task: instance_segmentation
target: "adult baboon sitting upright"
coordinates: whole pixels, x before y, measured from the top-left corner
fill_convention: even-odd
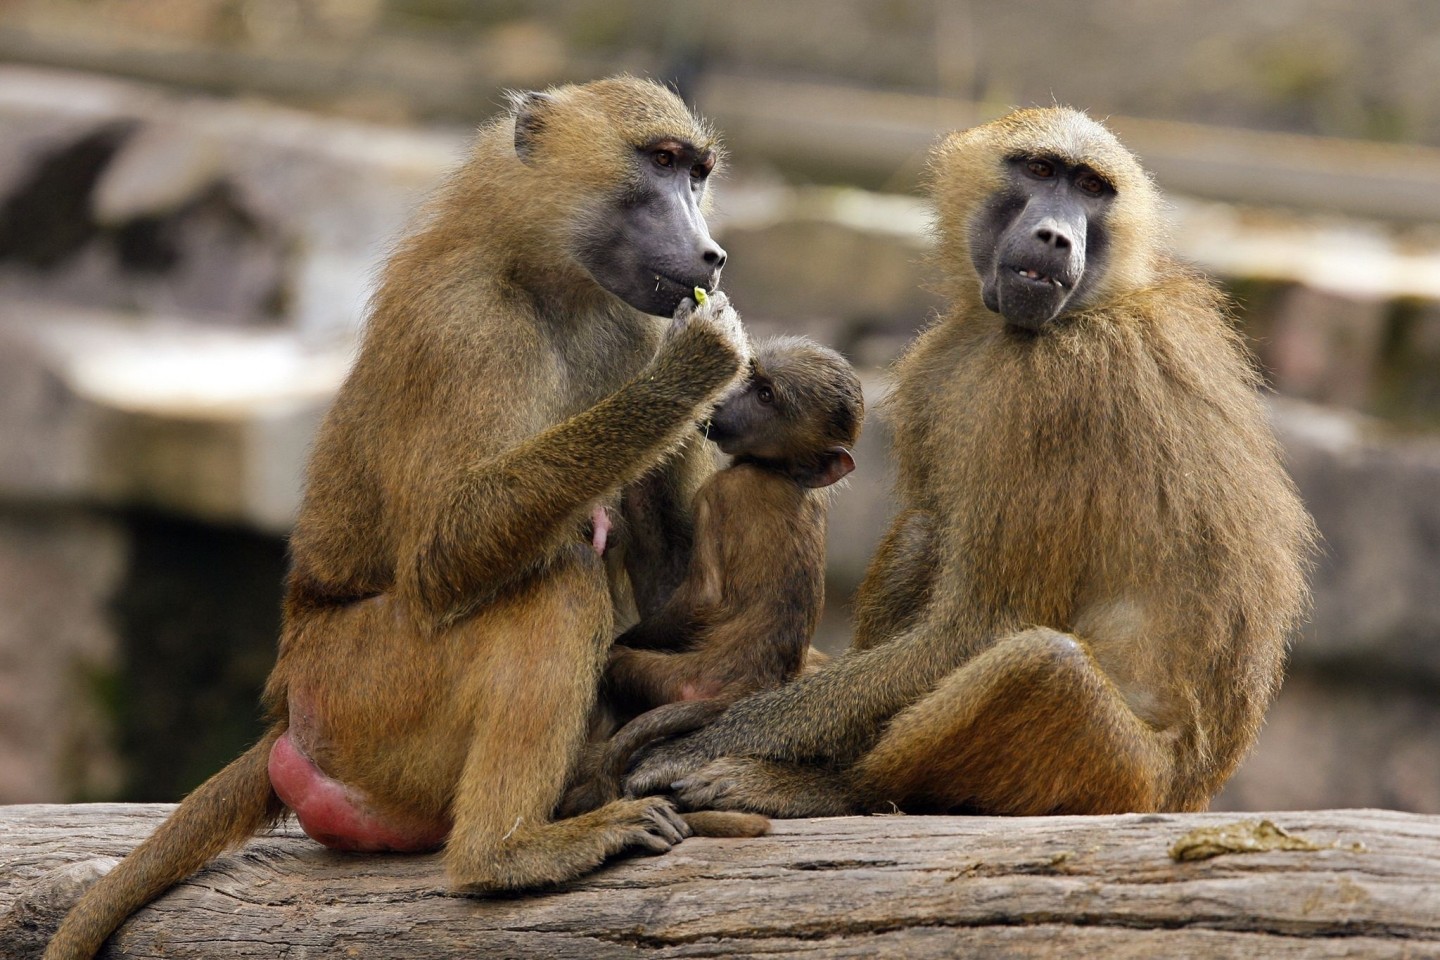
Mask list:
[[[711,465],[694,425],[748,368],[747,338],[722,294],[697,307],[687,299],[698,286],[713,290],[725,258],[703,220],[707,179],[716,161],[715,135],[676,96],[651,82],[621,78],[516,97],[513,109],[481,130],[470,156],[386,267],[359,356],[317,439],[295,534],[279,656],[265,693],[272,725],[261,741],[191,794],[165,824],[94,887],[67,918],[45,953],[51,959],[89,957],[130,912],[289,809],[313,838],[343,850],[420,850],[441,847],[451,884],[465,892],[528,888],[573,878],[623,849],[666,850],[690,831],[667,800],[623,799],[560,822],[551,817],[580,746],[615,629],[610,580],[628,563],[643,610],[684,572],[684,512]],[[643,505],[611,551],[610,518],[636,490]]]
[[[951,308],[900,361],[892,402],[901,510],[872,563],[857,600],[855,646],[826,669],[773,692],[740,701],[709,728],[653,752],[627,783],[640,794],[672,784],[682,804],[797,816],[889,809],[1030,814],[1200,809],[1251,747],[1280,678],[1284,646],[1306,602],[1304,570],[1313,527],[1282,467],[1256,391],[1257,378],[1213,285],[1176,265],[1162,247],[1155,189],[1134,158],[1100,125],[1072,109],[1024,110],[944,140],[931,160],[941,266]]]

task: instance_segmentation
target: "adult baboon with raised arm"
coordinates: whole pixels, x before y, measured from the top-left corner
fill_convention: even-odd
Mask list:
[[[854,648],[818,674],[738,703],[709,728],[651,754],[627,783],[640,793],[673,784],[681,803],[795,817],[887,809],[1021,814],[1202,809],[1250,748],[1280,679],[1285,643],[1306,603],[1305,568],[1313,527],[1279,461],[1252,367],[1213,285],[1177,265],[1163,249],[1156,190],[1135,160],[1106,129],[1075,110],[1023,110],[945,140],[934,153],[932,190],[938,209],[938,259],[951,307],[899,362],[892,401],[901,511],[873,561],[859,594]]]
[[[575,877],[621,849],[665,850],[689,831],[666,799],[620,800],[566,822],[550,819],[579,748],[614,631],[611,581],[627,557],[646,608],[684,571],[665,543],[626,541],[607,553],[612,518],[626,489],[638,490],[646,525],[684,547],[684,510],[710,466],[693,426],[748,368],[748,348],[736,316],[719,293],[698,308],[687,298],[696,287],[714,289],[725,257],[704,226],[706,180],[716,161],[716,138],[673,94],[649,82],[623,78],[516,97],[513,111],[482,128],[471,155],[385,269],[360,354],[319,435],[294,536],[280,653],[265,694],[273,725],[259,743],[190,795],[163,826],[85,896],[50,943],[47,959],[89,957],[128,913],[289,809],[312,837],[341,850],[424,850],[441,846],[452,885],[465,892],[534,887]]]

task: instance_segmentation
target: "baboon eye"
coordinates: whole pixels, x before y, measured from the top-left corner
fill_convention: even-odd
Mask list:
[[[665,150],[657,150],[652,155],[655,164],[663,168],[670,168],[674,166],[675,160],[675,155],[671,151]]]
[[[1054,166],[1050,162],[1037,158],[1027,161],[1027,169],[1031,175],[1041,179],[1048,179],[1054,176]]]
[[[756,394],[758,401],[763,404],[768,405],[774,402],[774,396],[772,388],[766,385],[760,385],[757,389]]]
[[[712,171],[715,164],[715,157],[713,152],[691,166],[690,175],[697,179],[705,179]]]
[[[1076,182],[1077,186],[1083,191],[1089,194],[1098,196],[1104,192],[1106,188],[1106,183],[1102,178],[1093,173],[1087,173],[1079,177]]]

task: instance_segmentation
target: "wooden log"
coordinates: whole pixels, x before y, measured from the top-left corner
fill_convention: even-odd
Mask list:
[[[773,836],[752,840],[688,840],[665,856],[626,858],[552,892],[489,899],[466,898],[447,892],[436,856],[355,855],[323,850],[288,824],[223,857],[131,918],[101,955],[112,958],[439,957],[592,958],[746,957],[779,954],[809,957],[1060,957],[1151,958],[1440,957],[1440,817],[1357,810],[1049,818],[879,817],[776,821]],[[102,869],[154,829],[170,805],[0,806],[0,957],[33,958],[87,874]],[[1265,817],[1290,835],[1246,829],[1238,836],[1268,849],[1177,862],[1171,850],[1188,835],[1238,845],[1215,828]]]

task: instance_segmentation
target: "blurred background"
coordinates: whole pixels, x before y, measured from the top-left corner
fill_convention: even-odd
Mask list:
[[[755,332],[804,331],[845,351],[863,370],[871,410],[887,391],[886,366],[939,305],[924,289],[927,212],[916,190],[926,149],[939,134],[1023,105],[1069,103],[1107,120],[1155,174],[1170,201],[1176,248],[1225,283],[1273,390],[1272,411],[1294,475],[1325,536],[1312,620],[1293,648],[1290,675],[1256,752],[1215,805],[1233,810],[1371,805],[1440,813],[1440,212],[1440,4],[1423,0],[1364,5],[1344,0],[810,0],[648,3],[617,0],[0,0],[0,802],[177,799],[259,734],[256,694],[273,658],[286,544],[308,441],[347,365],[375,271],[416,205],[461,155],[474,124],[501,109],[503,91],[628,71],[672,83],[724,132],[733,160],[719,188],[714,230],[731,255],[723,282]],[[872,415],[852,483],[833,507],[827,646],[848,641],[847,604],[889,510],[886,423]]]

